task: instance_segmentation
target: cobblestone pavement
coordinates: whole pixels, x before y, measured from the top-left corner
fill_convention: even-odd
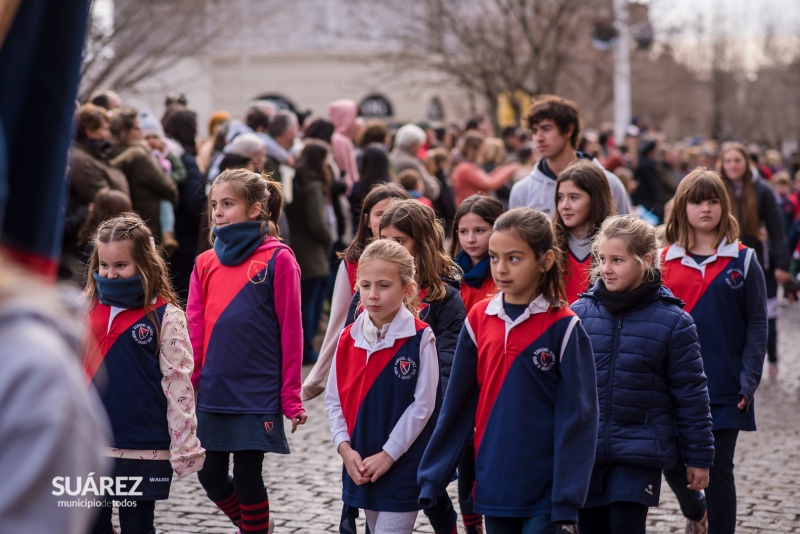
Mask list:
[[[736,454],[738,501],[738,533],[800,533],[800,305],[781,309],[779,326],[781,367],[779,377],[770,377],[766,371],[756,398],[758,433],[740,433]],[[269,493],[272,515],[276,523],[275,534],[336,532],[341,506],[341,464],[331,442],[322,397],[307,403],[309,422],[288,438],[292,455],[268,454],[264,464],[264,476]],[[158,531],[165,534],[203,533],[214,534],[232,534],[237,531],[206,497],[194,474],[173,482],[170,500],[157,503],[156,520]],[[661,507],[651,509],[648,519],[648,533],[683,533],[684,523],[673,495],[664,481]],[[432,532],[426,518],[420,513],[415,532]],[[455,490],[455,484],[450,485],[451,496]]]

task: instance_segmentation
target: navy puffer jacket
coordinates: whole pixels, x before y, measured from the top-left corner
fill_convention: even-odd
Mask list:
[[[572,306],[591,340],[596,363],[600,417],[595,465],[612,464],[628,464],[667,469],[676,462],[676,437],[680,437],[684,461],[693,467],[710,467],[713,463],[714,451],[709,399],[696,329],[692,317],[682,309],[684,303],[662,285],[657,295],[643,301],[641,305],[621,314],[614,314],[604,307],[596,285]]]

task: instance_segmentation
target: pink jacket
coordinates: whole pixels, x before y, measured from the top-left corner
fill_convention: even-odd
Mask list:
[[[329,117],[335,128],[331,143],[335,162],[344,173],[344,178],[348,186],[348,192],[352,189],[353,185],[359,181],[359,177],[352,138],[352,133],[358,112],[357,104],[353,100],[344,99],[332,102],[329,107]]]

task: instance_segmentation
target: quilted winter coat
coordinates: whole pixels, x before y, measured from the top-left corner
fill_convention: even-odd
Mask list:
[[[682,310],[683,302],[662,286],[657,294],[622,314],[614,314],[603,305],[596,285],[572,306],[590,337],[595,357],[600,419],[595,464],[628,464],[659,468],[667,468],[675,464],[677,440],[679,436],[685,464],[697,467],[711,467],[714,453],[709,399],[696,328],[690,315]]]

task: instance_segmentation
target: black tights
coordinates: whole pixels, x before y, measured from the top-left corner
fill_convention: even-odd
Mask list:
[[[154,517],[155,501],[136,501],[136,507],[119,506],[119,520],[122,531],[126,534],[155,534]],[[92,534],[112,534],[114,531],[112,523],[112,511],[113,513],[112,501],[104,501]]]
[[[579,509],[579,526],[581,534],[613,534],[617,533],[634,534],[646,534],[646,519],[648,511],[648,507],[642,504],[631,502],[613,502],[607,506],[592,508]]]
[[[233,477],[229,476],[230,457],[232,453],[212,451],[207,451],[203,469],[198,473],[198,477],[209,498],[216,503],[237,526],[237,519],[258,527],[258,530],[248,530],[248,532],[266,532],[269,518],[268,496],[262,477],[264,451],[238,451],[233,453]],[[220,503],[232,503],[232,505],[224,506]],[[258,518],[252,520],[248,517]]]

